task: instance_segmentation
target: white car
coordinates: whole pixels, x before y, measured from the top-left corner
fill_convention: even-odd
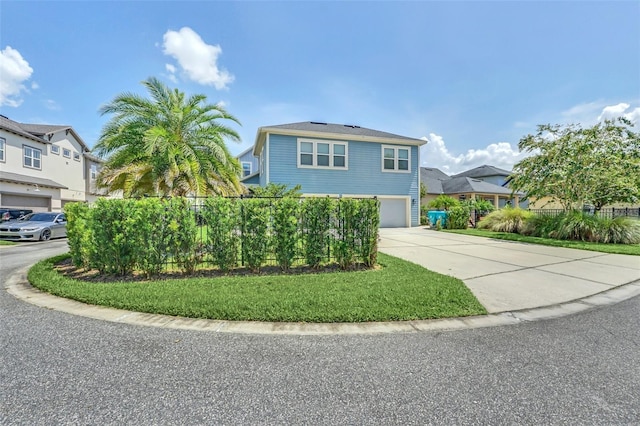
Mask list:
[[[17,221],[5,222],[0,225],[0,239],[9,240],[20,240],[45,241],[54,238],[66,237],[66,226],[67,222],[64,213],[32,213]]]

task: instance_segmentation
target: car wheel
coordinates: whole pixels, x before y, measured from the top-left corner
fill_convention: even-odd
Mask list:
[[[51,231],[47,229],[46,229],[42,231],[40,238],[41,241],[46,241],[50,239],[51,237]]]

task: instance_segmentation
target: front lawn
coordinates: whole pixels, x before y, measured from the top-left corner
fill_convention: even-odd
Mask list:
[[[524,236],[519,234],[504,232],[496,232],[485,230],[469,228],[462,230],[446,230],[446,232],[500,239],[528,243],[593,251],[614,254],[618,254],[635,255],[640,256],[640,245],[636,244],[616,244],[594,243],[580,241],[560,240],[547,238]]]
[[[0,240],[0,246],[7,246],[16,245],[16,243],[12,241],[2,240]]]
[[[487,314],[485,310],[462,281],[430,271],[418,265],[393,257],[379,253],[380,269],[348,272],[328,272],[309,274],[256,275],[182,278],[152,281],[100,283],[80,281],[65,277],[54,269],[54,265],[70,256],[64,255],[42,261],[29,270],[28,278],[32,285],[46,292],[86,303],[142,312],[210,319],[330,323],[429,319]]]

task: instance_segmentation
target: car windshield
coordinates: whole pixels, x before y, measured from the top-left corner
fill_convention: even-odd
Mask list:
[[[58,214],[52,213],[32,213],[32,214],[25,216],[23,220],[27,221],[53,222],[54,221],[57,215]]]

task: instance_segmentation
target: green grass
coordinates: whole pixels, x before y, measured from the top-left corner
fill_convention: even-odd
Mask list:
[[[544,245],[559,247],[594,251],[612,254],[618,254],[635,255],[640,256],[640,245],[636,244],[616,244],[594,243],[578,241],[561,240],[546,238],[526,236],[518,234],[503,232],[495,232],[486,230],[474,229],[470,229],[463,230],[446,230],[446,232],[485,237],[506,240]]]
[[[32,285],[46,292],[87,303],[142,312],[211,319],[304,322],[324,323],[431,319],[486,314],[486,310],[460,280],[432,272],[418,265],[379,253],[380,269],[348,272],[331,272],[301,275],[228,276],[210,278],[195,278],[138,282],[94,283],[68,279],[54,270],[53,265],[69,256],[63,255],[42,261],[30,269],[28,277]]]
[[[12,241],[2,240],[0,240],[0,246],[5,245],[5,246],[16,245],[17,243]]]

